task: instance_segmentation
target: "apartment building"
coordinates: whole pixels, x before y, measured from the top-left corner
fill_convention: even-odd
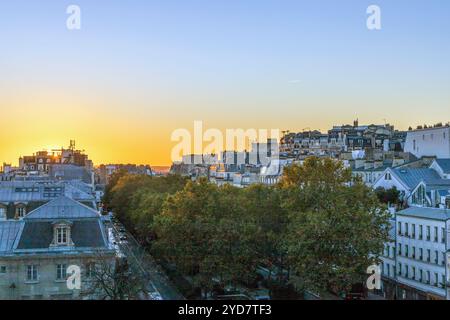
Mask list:
[[[43,205],[27,214],[23,219],[0,221],[0,299],[79,299],[88,293],[89,284],[92,279],[92,273],[96,265],[105,262],[114,263],[115,252],[109,241],[100,214],[96,211],[64,195]],[[81,288],[73,289],[67,285],[68,270],[69,266],[78,266],[81,271]]]
[[[448,263],[449,239],[448,232],[450,225],[450,210],[446,209],[419,207],[411,207],[396,213],[392,221],[393,227],[392,242],[386,244],[382,260],[382,267],[383,289],[385,296],[390,299],[415,300],[435,299],[439,300],[450,299],[447,288],[450,271]]]

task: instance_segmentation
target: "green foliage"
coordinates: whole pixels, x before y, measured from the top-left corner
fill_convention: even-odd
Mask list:
[[[375,191],[379,201],[385,204],[391,204],[396,205],[401,203],[400,196],[400,191],[394,186],[393,188],[389,189],[385,189],[381,187],[377,188]]]
[[[269,283],[277,288],[292,285],[301,290],[310,290],[318,293],[329,290],[339,291],[348,289],[351,285],[364,279],[367,267],[376,262],[388,237],[388,214],[374,192],[359,181],[352,179],[351,173],[340,161],[310,157],[301,165],[296,164],[286,168],[279,184],[274,187],[255,185],[242,189],[227,185],[220,187],[210,183],[205,179],[194,182],[178,176],[151,178],[153,177],[122,175],[112,180],[115,185],[109,186],[108,203],[119,217],[143,243],[150,244],[153,253],[176,267],[177,271],[191,278],[194,283],[206,295],[216,288],[254,282],[257,275],[256,268],[264,265],[269,271]]]
[[[168,198],[161,215],[157,218],[156,227],[158,238],[156,249],[165,254],[167,258],[186,274],[191,275],[196,285],[203,289],[204,293],[208,293],[216,286],[234,285],[242,281],[248,281],[250,277],[255,277],[256,260],[252,236],[256,230],[249,217],[245,216],[244,208],[241,204],[242,193],[240,189],[228,186],[218,187],[202,179],[198,182],[189,182],[183,190]]]
[[[378,262],[378,256],[382,252],[384,242],[388,241],[389,216],[384,207],[379,202],[374,192],[359,181],[353,181],[350,172],[339,162],[328,159],[311,158],[306,160],[303,166],[296,166],[291,170],[286,170],[280,185],[284,195],[283,205],[288,209],[290,222],[285,242],[289,262],[296,277],[294,281],[299,288],[321,292],[332,289],[334,291],[348,290],[352,284],[364,281],[366,267]],[[297,178],[296,174],[303,174]]]

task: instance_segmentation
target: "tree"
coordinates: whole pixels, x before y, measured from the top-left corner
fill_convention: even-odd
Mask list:
[[[154,249],[167,258],[170,262],[175,263],[178,269],[185,274],[190,275],[196,285],[201,288],[205,298],[217,286],[233,285],[243,281],[247,281],[255,275],[256,261],[251,237],[255,232],[254,227],[245,216],[241,201],[242,190],[229,186],[219,187],[209,183],[205,179],[201,179],[197,182],[189,182],[183,190],[167,198],[162,214],[156,218],[156,230],[158,238]]]
[[[283,208],[282,203],[281,194],[279,190],[272,187],[259,184],[256,184],[251,186],[243,191],[243,206],[245,211],[245,215],[250,218],[255,227],[255,233],[253,234],[254,244],[254,248],[258,256],[259,264],[265,266],[269,269],[269,273],[268,277],[270,282],[272,279],[272,270],[275,267],[286,267],[285,263],[286,253],[282,245],[287,231],[288,219],[287,211]],[[282,280],[279,277],[278,281]]]
[[[86,292],[91,298],[98,300],[130,300],[139,299],[142,294],[146,292],[145,285],[146,282],[136,273],[131,272],[128,267],[128,265],[119,259],[114,262],[99,253],[97,256],[96,263],[91,265],[91,273]]]
[[[389,215],[384,206],[380,204],[374,192],[359,181],[352,180],[350,171],[345,169],[342,163],[330,159],[308,158],[303,165],[296,165],[285,171],[279,187],[283,193],[285,207],[289,212],[290,221],[285,246],[288,253],[288,258],[295,274],[295,284],[301,289],[322,292],[330,290],[337,292],[348,290],[355,283],[361,282],[367,267],[378,262],[384,243],[388,241]]]
[[[105,188],[105,192],[102,200],[104,205],[107,209],[110,209],[112,199],[113,195],[112,189],[116,186],[119,180],[127,174],[126,170],[122,169],[120,169],[112,174],[110,178],[108,183]]]
[[[166,177],[153,177],[145,175],[129,175],[127,174],[119,177],[112,188],[110,188],[109,205],[124,225],[132,231],[136,231],[142,227],[141,223],[145,224],[144,228],[144,232],[151,226],[153,217],[156,211],[160,210],[161,199],[172,193],[182,189],[186,183],[186,178],[180,176],[174,175]],[[137,218],[141,225],[137,226],[133,222]],[[150,194],[159,194],[159,196],[150,196]],[[146,223],[141,219],[147,219]],[[146,211],[148,207],[150,211]]]
[[[385,204],[392,204],[397,205],[401,203],[400,196],[400,191],[394,186],[393,188],[389,189],[385,189],[381,187],[377,188],[375,192],[380,202],[384,203]]]

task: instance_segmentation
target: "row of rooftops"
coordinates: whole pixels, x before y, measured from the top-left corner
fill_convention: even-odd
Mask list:
[[[79,181],[54,181],[50,180],[32,181],[13,180],[9,181],[0,181],[0,203],[19,202],[47,201],[51,198],[54,198],[63,195],[82,201],[95,201],[95,198],[92,192],[91,186]]]

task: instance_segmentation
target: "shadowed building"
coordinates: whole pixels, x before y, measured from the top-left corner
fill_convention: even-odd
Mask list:
[[[86,292],[87,285],[91,279],[93,267],[102,260],[106,259],[112,263],[115,255],[114,251],[108,240],[108,236],[99,213],[91,208],[65,196],[61,196],[43,205],[26,215],[23,219],[17,220],[0,221],[0,299],[74,299],[81,298]],[[78,266],[81,270],[81,290],[69,290],[66,281],[68,276],[67,272],[68,266]]]

